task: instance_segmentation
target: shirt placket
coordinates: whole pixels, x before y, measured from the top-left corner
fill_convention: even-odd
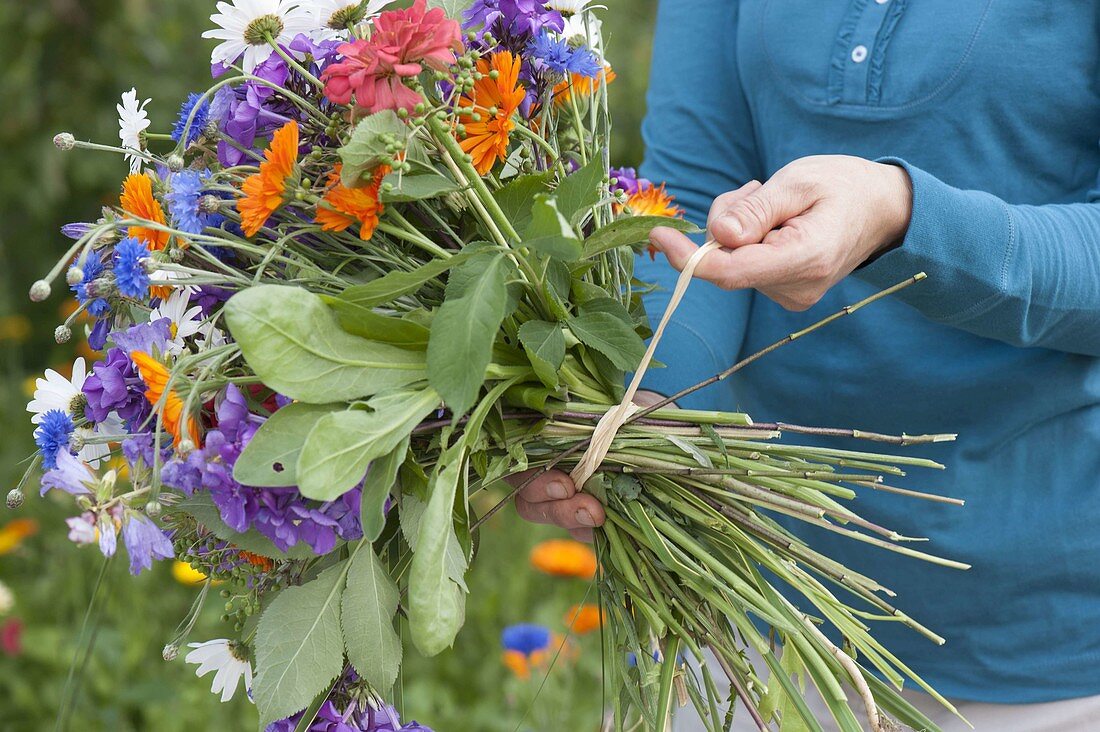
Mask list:
[[[830,65],[829,86],[829,99],[831,104],[848,104],[863,105],[869,102],[869,79],[876,53],[880,54],[885,50],[879,46],[888,40],[882,32],[887,23],[895,24],[905,0],[854,0],[839,29]]]

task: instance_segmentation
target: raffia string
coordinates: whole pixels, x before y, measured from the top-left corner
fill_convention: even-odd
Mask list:
[[[587,449],[571,472],[570,476],[578,488],[582,488],[603,462],[618,431],[630,416],[641,408],[632,402],[651,362],[655,351],[667,325],[686,292],[695,270],[706,254],[722,245],[709,239],[703,246],[696,250],[686,263],[677,280],[673,293],[639,366],[625,393],[622,402],[605,413],[597,423]]]

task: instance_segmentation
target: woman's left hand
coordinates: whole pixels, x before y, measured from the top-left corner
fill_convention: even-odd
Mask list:
[[[851,156],[830,155],[799,158],[778,171],[763,186],[755,181],[715,199],[708,220],[708,236],[724,246],[703,258],[694,274],[727,289],[755,288],[789,310],[804,310],[815,304],[827,290],[868,259],[903,240],[908,228],[912,209],[912,185],[907,173],[901,166],[877,163]],[[697,247],[690,239],[672,228],[658,227],[650,235],[651,244],[664,253],[674,267],[681,270]]]

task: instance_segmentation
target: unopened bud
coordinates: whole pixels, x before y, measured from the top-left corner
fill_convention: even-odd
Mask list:
[[[199,200],[198,207],[201,212],[211,214],[216,213],[220,210],[222,200],[213,195],[208,194],[203,196]]]
[[[75,146],[75,139],[73,135],[66,132],[56,134],[53,139],[55,146],[62,151],[67,151],[73,149]]]
[[[66,279],[67,284],[74,286],[79,284],[83,281],[84,274],[83,270],[78,266],[72,266],[67,270]]]
[[[51,287],[48,281],[40,279],[32,284],[29,293],[30,299],[34,302],[41,302],[47,299],[51,293]]]
[[[144,507],[144,512],[149,516],[155,518],[161,514],[163,508],[161,503],[156,500],[149,500]]]
[[[184,158],[180,154],[173,153],[167,157],[166,164],[170,171],[174,172],[178,172],[183,169],[185,162]]]
[[[78,431],[74,431],[69,438],[69,446],[72,451],[79,452],[85,447],[85,437]]]
[[[63,324],[56,327],[54,333],[55,343],[62,344],[69,342],[72,336],[72,330],[66,325]]]
[[[185,254],[183,250],[178,247],[174,247],[168,251],[169,260],[175,263],[179,263],[183,261]],[[156,267],[154,267],[155,272]]]
[[[6,505],[8,509],[13,510],[18,509],[24,502],[25,496],[21,489],[15,488],[8,492],[6,499]]]
[[[177,658],[180,650],[178,646],[174,643],[170,643],[165,645],[162,651],[162,657],[166,662],[170,662]]]
[[[195,443],[189,439],[185,438],[179,441],[179,443],[176,449],[177,453],[182,456],[186,456],[195,450]]]

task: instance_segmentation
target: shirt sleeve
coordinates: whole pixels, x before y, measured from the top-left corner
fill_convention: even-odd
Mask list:
[[[929,279],[896,295],[935,321],[1020,347],[1038,347],[1100,357],[1100,190],[1094,190],[1080,203],[1041,205],[1012,205],[988,193],[956,189],[904,160],[889,158],[879,161],[903,166],[913,183],[913,208],[910,226],[902,244],[855,273],[857,277],[883,288],[923,270]]]
[[[713,198],[761,176],[750,113],[736,62],[738,1],[661,0],[659,4],[645,120],[641,129],[647,150],[641,173],[658,185],[664,182],[689,220],[703,227]],[[668,395],[719,372],[735,363],[745,331],[751,294],[747,292],[727,292],[700,280],[693,280],[654,357],[667,367],[649,370],[643,387]],[[653,261],[644,253],[636,259],[635,277],[661,288],[645,297],[646,308],[654,328],[667,305],[678,274],[660,254]],[[731,392],[710,387],[683,401],[685,407],[736,409]]]

